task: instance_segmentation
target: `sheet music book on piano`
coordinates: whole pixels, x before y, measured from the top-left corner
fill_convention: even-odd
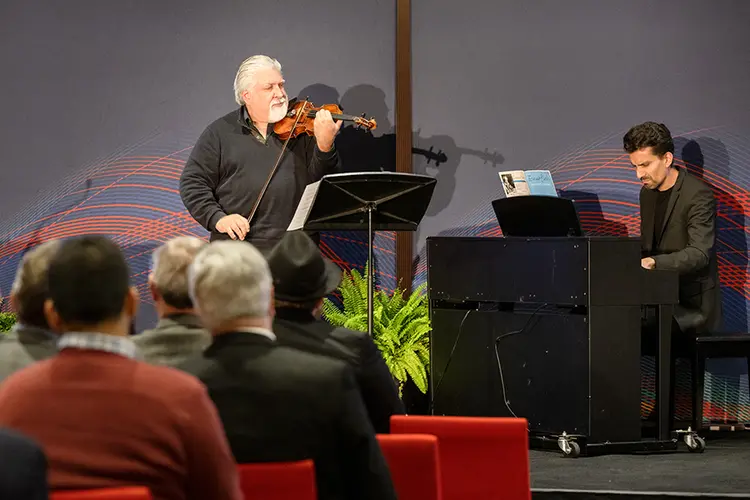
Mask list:
[[[286,231],[292,231],[302,229],[307,219],[315,201],[321,181],[318,181],[307,185],[305,189],[292,219]]]
[[[549,170],[516,170],[510,171],[498,172],[506,197],[523,196],[533,195],[558,196],[553,179]]]

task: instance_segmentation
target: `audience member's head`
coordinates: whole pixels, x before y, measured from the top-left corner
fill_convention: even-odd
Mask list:
[[[226,332],[246,327],[257,327],[270,329],[274,312],[272,300],[273,294],[272,281],[268,265],[261,252],[249,243],[241,241],[219,241],[210,244],[201,250],[195,258],[188,271],[188,279],[190,294],[196,311],[204,326],[214,334]]]
[[[149,286],[159,317],[174,313],[185,312],[192,312],[193,306],[188,287],[188,268],[197,254],[207,243],[195,237],[184,236],[169,240],[154,251],[152,258],[152,270],[149,276]]]
[[[268,262],[273,278],[275,304],[277,308],[290,307],[304,309],[310,311],[313,315],[318,316],[322,308],[323,298],[335,290],[339,286],[341,279],[341,269],[331,261],[323,257],[318,247],[310,237],[302,231],[293,231],[286,233],[282,239],[268,255]]]
[[[60,245],[60,241],[54,240],[43,243],[25,254],[18,268],[11,290],[10,298],[12,307],[16,314],[18,322],[27,326],[33,326],[45,329],[50,328],[44,313],[44,304],[48,297],[48,271],[51,260]]]
[[[129,334],[131,322],[136,313],[138,302],[137,292],[129,286],[129,270],[124,256],[119,247],[108,238],[101,236],[86,236],[63,241],[51,261],[48,274],[49,297],[45,304],[45,313],[51,328],[62,333],[70,331],[91,332],[125,336]]]

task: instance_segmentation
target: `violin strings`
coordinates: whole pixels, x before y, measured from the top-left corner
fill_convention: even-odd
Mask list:
[[[351,121],[360,119],[362,117],[358,117],[349,115],[332,113],[332,116],[334,119],[349,120]],[[307,112],[307,117],[312,118],[316,117],[317,111],[317,110],[312,110]]]

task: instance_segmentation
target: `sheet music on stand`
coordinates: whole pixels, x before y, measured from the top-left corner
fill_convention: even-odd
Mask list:
[[[286,231],[293,231],[302,229],[307,220],[315,201],[321,181],[317,181],[307,185],[303,193],[294,215]]]
[[[287,230],[322,231],[336,230],[355,231],[367,231],[368,267],[368,333],[373,334],[373,307],[374,283],[373,270],[374,266],[373,251],[374,231],[415,231],[426,211],[436,184],[435,177],[397,172],[357,172],[351,173],[328,174],[319,181],[309,184],[305,189]]]

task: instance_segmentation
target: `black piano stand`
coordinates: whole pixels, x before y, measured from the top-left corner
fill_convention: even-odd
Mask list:
[[[669,408],[672,312],[678,300],[678,277],[673,273],[640,269],[640,242],[631,238],[456,238],[434,237],[427,240],[428,283],[431,325],[431,369],[432,413],[438,415],[525,417],[529,424],[530,445],[535,448],[561,450],[566,457],[676,450],[682,438],[691,450],[701,451],[702,442],[692,430],[671,432]],[[643,438],[641,416],[641,307],[657,307],[658,337],[656,403],[657,428],[655,439]],[[497,376],[501,360],[503,377]]]
[[[689,451],[701,453],[705,450],[705,442],[693,429],[670,431],[672,416],[669,411],[669,405],[671,350],[671,331],[673,308],[672,304],[661,304],[656,306],[658,326],[657,385],[656,390],[657,436],[654,440],[645,439],[629,442],[587,443],[587,436],[563,433],[559,435],[549,435],[542,433],[530,433],[531,447],[547,450],[560,450],[565,457],[594,456],[610,454],[622,454],[643,453],[678,450],[680,441],[685,443]]]

